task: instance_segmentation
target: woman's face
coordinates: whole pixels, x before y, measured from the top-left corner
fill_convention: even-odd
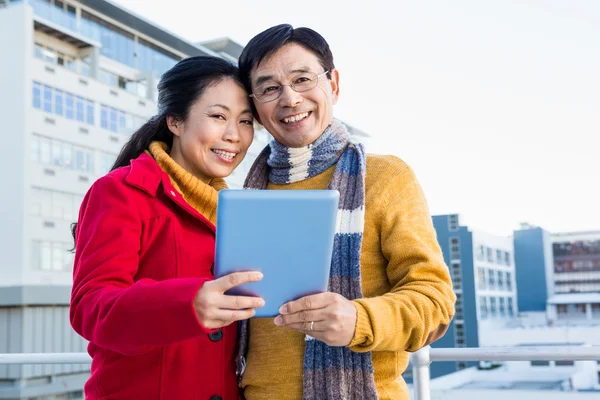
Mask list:
[[[202,181],[207,182],[213,178],[224,178],[230,175],[243,159],[253,139],[254,134],[253,125],[253,117],[247,92],[237,83],[229,77],[208,87],[204,92],[191,106],[186,121],[179,121],[170,115],[167,119],[167,123],[174,136],[173,144],[170,155],[179,165]]]

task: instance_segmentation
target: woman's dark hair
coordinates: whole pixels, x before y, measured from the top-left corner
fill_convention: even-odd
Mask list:
[[[154,116],[144,124],[134,133],[123,147],[110,171],[129,165],[131,160],[141,155],[153,141],[163,141],[171,148],[173,141],[173,134],[167,126],[167,117],[172,116],[179,120],[186,121],[190,108],[204,92],[208,88],[226,79],[231,79],[243,87],[238,68],[224,59],[208,56],[195,56],[183,60],[179,62],[169,70],[163,74],[158,85],[158,114]],[[77,223],[72,223],[71,228],[74,240]]]
[[[265,59],[272,55],[285,45],[293,43],[298,44],[314,54],[318,58],[321,65],[324,69],[330,71],[335,69],[332,52],[327,42],[320,34],[313,30],[305,27],[295,28],[288,24],[282,24],[270,28],[258,34],[250,40],[243,50],[239,58],[239,66],[241,79],[247,91],[251,94],[252,90],[250,75],[253,68],[257,66]],[[331,73],[329,72],[326,77],[331,78]]]

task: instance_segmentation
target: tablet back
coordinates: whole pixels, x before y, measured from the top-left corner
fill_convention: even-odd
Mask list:
[[[339,195],[338,191],[324,190],[220,190],[219,195],[217,215],[216,248],[214,273],[216,278],[238,271],[257,270],[264,273],[263,281],[243,285],[231,290],[227,294],[262,296],[267,304],[258,310],[255,317],[272,317],[278,315],[279,307],[289,301],[311,294],[323,292],[327,290],[332,255]]]

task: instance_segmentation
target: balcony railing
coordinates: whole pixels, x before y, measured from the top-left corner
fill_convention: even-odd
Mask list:
[[[430,373],[430,366],[431,362],[452,361],[595,361],[600,360],[600,346],[569,346],[565,347],[553,346],[541,346],[537,347],[504,347],[482,348],[434,348],[426,347],[412,354],[411,361],[413,368],[414,400],[431,400]],[[90,363],[91,359],[87,353],[11,353],[7,354],[0,354],[0,365],[5,364],[83,364]]]

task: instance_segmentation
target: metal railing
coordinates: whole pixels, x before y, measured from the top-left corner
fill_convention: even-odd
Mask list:
[[[600,360],[600,346],[539,346],[537,347],[500,347],[478,348],[436,348],[426,347],[410,355],[413,367],[414,400],[431,400],[430,367],[431,362],[452,361],[571,361],[595,361]]]
[[[501,347],[479,348],[436,348],[426,347],[412,354],[414,397],[415,400],[431,400],[430,367],[431,362],[452,361],[582,361],[600,361],[600,346],[539,346],[537,347]],[[86,353],[10,353],[8,354],[0,354],[0,365],[7,364],[89,364],[92,358]]]

